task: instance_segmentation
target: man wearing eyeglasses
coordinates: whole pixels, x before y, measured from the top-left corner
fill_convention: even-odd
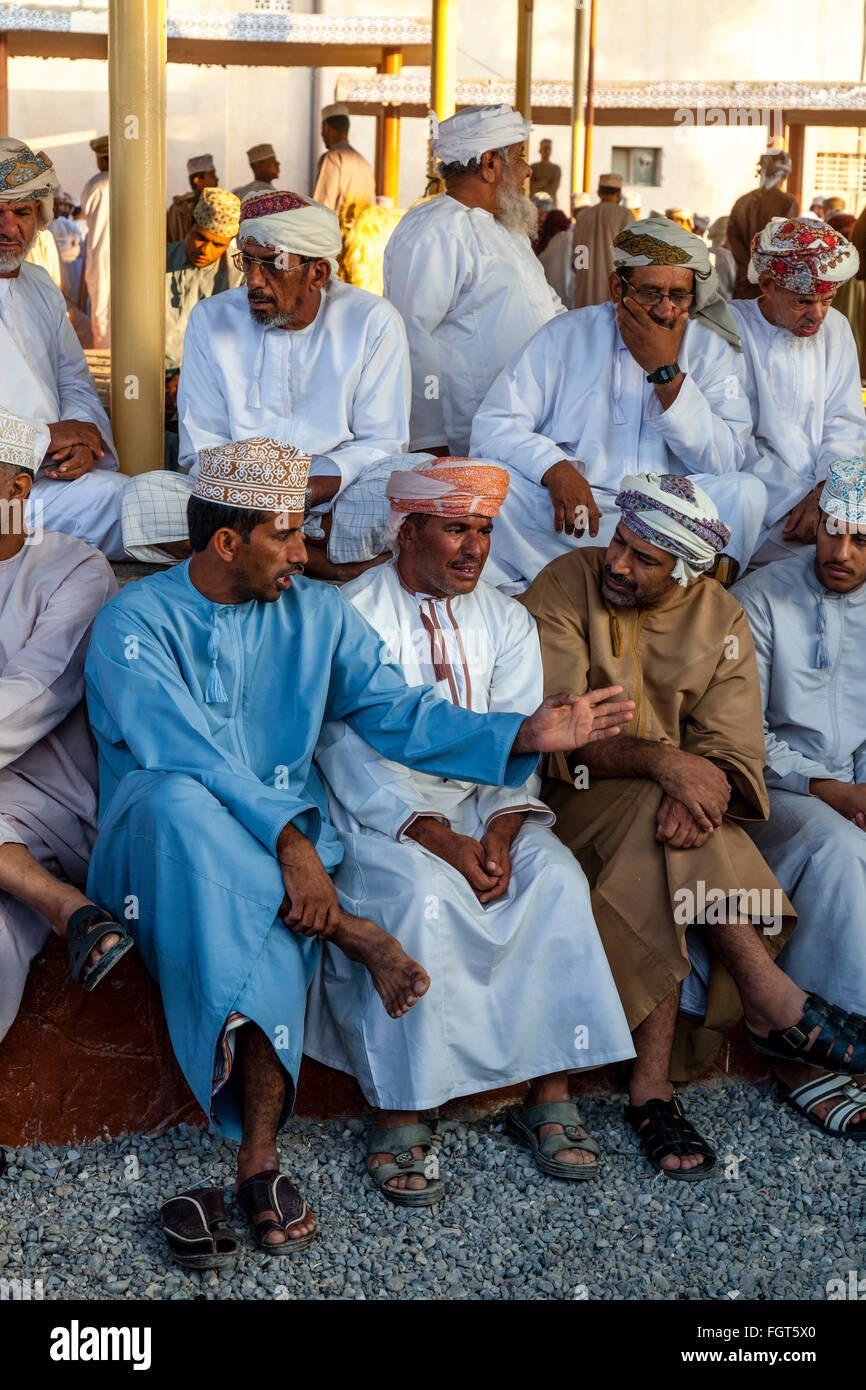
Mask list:
[[[609,278],[610,302],[565,314],[547,323],[497,376],[475,418],[469,454],[503,462],[511,473],[511,486],[494,535],[488,567],[495,585],[519,593],[549,561],[581,544],[608,545],[617,519],[614,501],[623,475],[636,471],[693,477],[725,517],[732,535],[716,574],[727,581],[748,564],[766,509],[766,490],[758,478],[742,471],[751,425],[743,357],[733,316],[720,295],[705,241],[665,218],[653,217],[631,223],[614,239],[614,269]]]
[[[309,484],[311,514],[305,526],[310,555],[308,573],[338,581],[354,577],[383,551],[365,480],[386,461],[389,474],[408,445],[409,365],[405,331],[398,311],[387,301],[336,279],[341,242],[339,220],[332,210],[292,192],[257,192],[242,203],[236,266],[245,275],[245,286],[200,302],[189,315],[178,395],[179,467],[196,477],[198,450],[263,435],[285,443],[296,440],[312,455]]]

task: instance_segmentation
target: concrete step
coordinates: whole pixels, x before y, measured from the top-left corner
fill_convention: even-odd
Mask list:
[[[95,1138],[141,1132],[154,1133],[179,1123],[204,1124],[205,1119],[175,1062],[157,988],[149,978],[135,950],[128,953],[92,994],[70,982],[65,945],[54,936],[32,966],[18,1018],[0,1047],[0,1144],[67,1144]],[[366,1104],[353,1079],[305,1058],[300,1073],[296,1113],[307,1118],[345,1118],[365,1114]],[[730,1034],[714,1072],[759,1081],[769,1076],[768,1066],[748,1047],[741,1027]],[[517,1087],[465,1098],[446,1107],[447,1114],[473,1119],[522,1094]],[[575,1094],[622,1089],[624,1072],[618,1067],[606,1067],[574,1079]]]

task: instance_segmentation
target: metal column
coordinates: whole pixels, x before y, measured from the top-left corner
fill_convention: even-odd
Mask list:
[[[165,77],[166,31],[165,0],[108,0],[109,137],[110,145],[112,430],[123,472],[135,474],[164,466],[165,149]]]

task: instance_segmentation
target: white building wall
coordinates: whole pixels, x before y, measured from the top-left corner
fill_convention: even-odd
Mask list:
[[[618,0],[618,5],[598,5],[597,80],[781,80],[852,81],[859,80],[863,22],[863,0],[739,0],[734,8],[703,0]],[[250,178],[244,151],[252,144],[270,139],[282,164],[281,185],[311,192],[315,159],[320,151],[318,107],[334,98],[338,69],[197,68],[168,64],[167,189],[169,196],[187,189],[186,157],[210,150],[224,185],[235,186]],[[763,130],[598,126],[593,140],[593,180],[609,166],[612,145],[657,146],[663,150],[661,187],[640,189],[643,209],[679,205],[714,216],[727,211],[736,196],[755,183],[755,163],[766,142]],[[62,181],[75,196],[95,167],[87,141],[108,128],[106,65],[87,61],[12,59],[9,66],[10,131],[44,149],[55,160]],[[515,0],[458,0],[458,73],[462,78],[513,78],[516,37]],[[536,79],[570,80],[575,0],[535,0],[533,66]],[[405,206],[423,193],[426,168],[427,124],[418,118],[402,122],[400,201]],[[318,0],[318,11],[335,15],[424,16],[425,0]],[[856,130],[810,127],[806,140],[805,196],[812,198],[815,154],[820,150],[857,150]],[[570,149],[568,126],[536,127],[530,141],[530,158],[536,158],[540,139],[549,136],[565,175],[559,203],[566,207]],[[169,0],[170,10],[252,10],[253,0]],[[374,162],[375,122],[371,116],[352,118],[351,141]],[[314,9],[314,0],[295,0],[295,11]]]

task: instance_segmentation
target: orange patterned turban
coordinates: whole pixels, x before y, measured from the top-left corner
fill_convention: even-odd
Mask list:
[[[509,482],[508,471],[500,466],[465,458],[444,457],[432,459],[418,467],[393,471],[384,492],[390,501],[392,512],[429,514],[454,517],[472,514],[496,517],[507,493]]]

